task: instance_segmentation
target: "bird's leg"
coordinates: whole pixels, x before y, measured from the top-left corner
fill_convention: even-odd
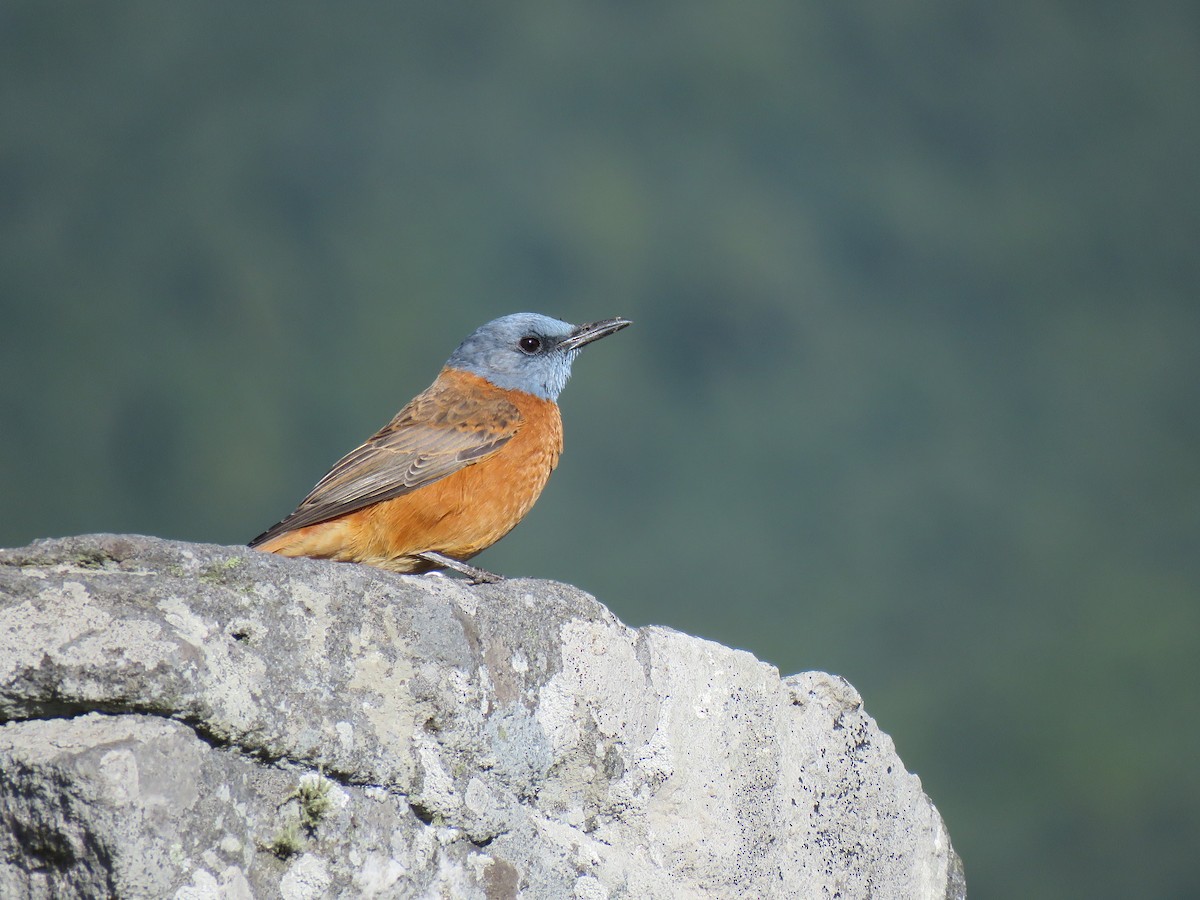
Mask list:
[[[493,583],[504,580],[502,576],[490,572],[434,551],[424,551],[413,554],[415,556],[440,567],[449,568],[469,578],[472,584]]]

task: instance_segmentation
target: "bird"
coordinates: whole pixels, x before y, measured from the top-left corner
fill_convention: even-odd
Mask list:
[[[502,580],[499,576],[466,562],[510,532],[532,508],[557,464],[563,447],[562,423],[557,401],[570,376],[573,362],[584,346],[629,326],[631,321],[620,316],[577,326],[538,313],[509,314],[480,326],[457,346],[431,385],[415,397],[373,436],[339,460],[292,513],[248,543],[251,548],[280,555],[363,563],[394,572],[415,574],[449,568],[478,583]]]

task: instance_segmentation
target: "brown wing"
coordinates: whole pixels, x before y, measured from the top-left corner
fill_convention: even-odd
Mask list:
[[[322,522],[413,491],[447,476],[490,455],[511,439],[523,422],[518,408],[502,397],[481,395],[457,387],[449,380],[440,379],[402,409],[390,423],[340,460],[291,514],[249,543],[252,548],[283,533]]]

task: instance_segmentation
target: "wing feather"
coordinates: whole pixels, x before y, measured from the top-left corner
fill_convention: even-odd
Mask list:
[[[441,378],[407,405],[386,426],[335,464],[293,512],[249,544],[253,547],[289,531],[315,524],[409,493],[490,456],[514,436],[523,422],[518,408],[502,396],[466,392]]]

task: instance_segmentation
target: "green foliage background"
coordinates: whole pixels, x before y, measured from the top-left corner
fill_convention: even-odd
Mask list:
[[[0,544],[89,531],[132,531],[202,541],[241,543],[286,513],[332,462],[425,386],[461,337],[490,317],[527,308],[578,322],[622,313],[637,325],[586,352],[563,399],[568,452],[537,509],[513,535],[479,559],[488,568],[580,583],[632,624],[661,623],[751,650],[787,672],[820,667],[849,677],[944,814],[977,899],[1200,895],[1200,719],[1193,694],[1200,681],[1200,165],[1200,8],[1193,3],[1020,0],[1009,4],[712,2],[437,4],[9,3],[0,14]]]

